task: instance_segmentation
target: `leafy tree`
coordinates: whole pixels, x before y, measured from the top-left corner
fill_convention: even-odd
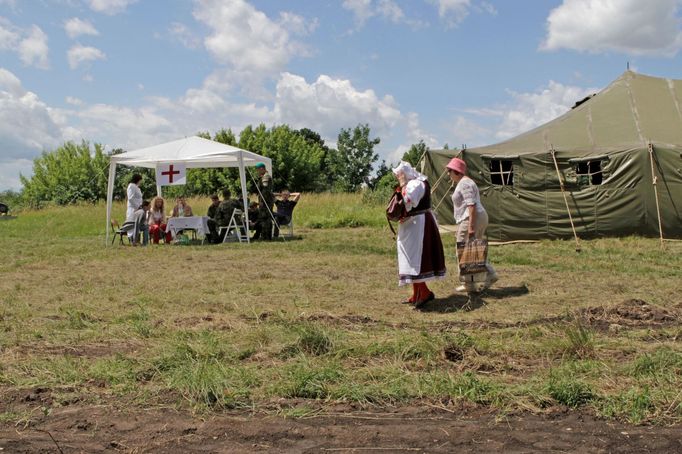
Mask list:
[[[104,153],[100,144],[94,144],[94,151],[90,151],[90,145],[84,140],[79,146],[72,142],[67,142],[52,152],[45,151],[33,161],[33,174],[30,178],[19,176],[23,186],[24,198],[30,206],[39,206],[46,202],[53,202],[60,205],[64,205],[82,201],[94,202],[106,197],[109,157]]]
[[[323,176],[320,172],[324,155],[323,141],[314,139],[316,133],[301,134],[300,131],[293,130],[287,125],[274,126],[269,130],[262,124],[255,128],[248,126],[240,133],[239,147],[262,155],[272,159],[273,167],[273,183],[275,190],[280,190],[286,186],[295,191],[313,191],[322,186]],[[248,177],[250,188],[254,182]]]
[[[116,170],[116,178],[114,184],[113,199],[122,201],[126,200],[127,194],[127,187],[130,182],[133,175],[138,174],[142,175],[143,179],[140,183],[140,188],[144,199],[149,199],[156,195],[155,173],[153,169],[141,167],[132,167],[119,165]],[[109,157],[115,155],[122,153],[126,151],[120,148],[116,148],[110,152]],[[107,198],[105,193],[104,198]]]
[[[403,154],[402,160],[409,162],[412,166],[416,168],[418,164],[422,157],[429,149],[426,145],[422,139],[417,144],[413,144],[408,151]]]
[[[374,147],[380,143],[380,138],[370,139],[370,129],[368,124],[360,124],[352,130],[342,128],[339,134],[337,143],[338,151],[335,162],[338,179],[336,183],[338,187],[346,191],[353,191],[357,190],[370,174],[374,164],[378,158],[378,154],[374,152]]]

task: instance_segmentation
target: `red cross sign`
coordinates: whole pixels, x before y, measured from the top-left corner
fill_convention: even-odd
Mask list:
[[[174,170],[174,166],[175,165],[171,164],[168,171],[162,171],[161,174],[164,175],[168,175],[168,181],[171,185],[173,182],[173,176],[177,174],[180,174],[180,171]]]
[[[180,185],[186,183],[186,169],[184,163],[165,163],[161,164],[158,164],[156,168],[156,181],[160,186],[169,185]]]

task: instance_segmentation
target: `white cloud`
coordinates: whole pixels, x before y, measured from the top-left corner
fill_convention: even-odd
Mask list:
[[[377,8],[379,14],[394,23],[399,23],[405,19],[405,15],[401,8],[392,0],[379,0]]]
[[[106,60],[106,55],[102,51],[96,48],[87,46],[83,46],[78,43],[70,48],[67,54],[69,65],[71,69],[76,69],[81,63],[98,60]]]
[[[527,131],[547,122],[567,112],[579,100],[598,90],[565,85],[550,80],[547,87],[532,93],[520,93],[510,92],[513,99],[513,105],[504,109],[503,118],[496,134],[497,139],[506,139]]]
[[[289,12],[281,12],[279,22],[282,27],[297,35],[305,36],[309,35],[315,31],[319,25],[319,21],[315,19],[308,21],[303,17]]]
[[[299,55],[306,55],[308,51],[303,44],[291,39],[289,32],[285,26],[291,23],[290,18],[284,18],[285,23],[275,22],[243,0],[197,0],[196,7],[193,13],[195,18],[209,26],[213,31],[204,41],[205,47],[218,63],[229,65],[238,71],[251,73],[255,77],[267,77],[281,72],[292,57]]]
[[[40,27],[33,25],[27,29],[22,29],[14,25],[7,19],[0,17],[0,51],[12,51],[16,52],[23,63],[28,66],[34,66],[41,69],[45,69],[49,68],[49,61],[48,57],[49,51],[47,36]]]
[[[60,129],[55,120],[53,111],[33,93],[24,89],[19,79],[10,71],[0,68],[0,144],[2,167],[5,161],[10,162],[17,159],[33,159],[43,148],[56,146],[62,138]]]
[[[379,135],[388,133],[402,117],[391,96],[380,98],[371,90],[357,91],[348,80],[333,79],[325,75],[319,76],[316,82],[308,84],[303,77],[288,73],[283,73],[278,82],[275,109],[276,121],[290,125],[295,128],[307,127],[319,132],[325,138],[335,140],[341,128],[355,127],[359,123],[369,123],[374,133]]]
[[[83,104],[83,101],[78,98],[70,96],[65,97],[65,101],[69,104],[76,106],[79,106]]]
[[[31,176],[33,172],[33,160],[29,159],[15,159],[7,161],[2,161],[0,158],[0,191],[10,189],[18,192],[22,187],[20,179],[20,175],[27,177]]]
[[[68,36],[72,39],[82,35],[99,35],[99,33],[92,24],[91,22],[74,17],[65,21],[64,25],[64,29]]]
[[[592,53],[615,52],[634,55],[675,55],[682,46],[682,34],[680,30],[679,0],[621,0],[617,1],[601,0],[564,0],[560,6],[551,11],[547,19],[547,36],[540,48],[544,50],[568,49]]]
[[[196,49],[200,47],[201,41],[186,25],[176,22],[172,22],[168,30],[170,35],[176,40],[180,42],[183,46],[189,49]]]
[[[355,23],[358,28],[362,27],[370,18],[376,14],[373,8],[372,0],[344,0],[342,4],[343,8],[352,12],[354,16]]]
[[[441,20],[449,27],[455,27],[465,19],[469,15],[469,11],[471,7],[471,0],[432,0],[438,7],[438,13]]]
[[[0,16],[0,50],[14,50],[16,47],[20,39],[20,29],[14,26],[11,22],[4,18]]]
[[[425,22],[409,18],[405,14],[401,7],[393,0],[344,0],[342,4],[343,8],[353,13],[355,25],[358,30],[365,25],[367,21],[373,17],[379,17],[395,24],[405,23],[414,29],[424,28],[427,24]]]
[[[92,10],[101,13],[109,15],[115,15],[124,11],[125,11],[128,6],[137,2],[137,0],[88,0],[88,4]]]
[[[420,125],[419,115],[414,112],[409,112],[404,116],[405,128],[405,143],[400,144],[392,150],[388,150],[388,153],[385,159],[387,159],[389,163],[395,163],[399,162],[405,152],[409,150],[412,145],[422,141],[431,149],[437,148],[441,145],[434,136],[422,129]]]
[[[23,63],[29,66],[35,66],[41,69],[46,69],[49,67],[48,56],[49,49],[47,43],[48,39],[46,34],[38,26],[33,25],[30,30],[27,37],[20,42],[18,51],[19,56]]]

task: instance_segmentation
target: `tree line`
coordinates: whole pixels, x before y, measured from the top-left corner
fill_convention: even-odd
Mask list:
[[[299,192],[312,192],[333,191],[353,192],[364,186],[378,190],[392,188],[396,183],[385,161],[380,162],[375,149],[381,138],[371,136],[369,124],[358,124],[355,128],[340,129],[336,148],[329,147],[317,132],[305,128],[296,130],[284,125],[269,127],[261,124],[255,127],[249,125],[240,132],[238,139],[231,129],[222,129],[212,136],[206,131],[197,135],[259,154],[271,158],[273,167],[272,173],[274,189],[278,191],[286,187]],[[101,145],[95,143],[93,147],[85,140],[78,144],[68,141],[55,150],[44,152],[33,161],[33,176],[20,176],[22,188],[19,193],[5,192],[25,206],[40,207],[47,203],[62,205],[80,202],[95,202],[106,199],[108,171],[111,156],[126,151],[119,148],[105,154]],[[238,168],[208,168],[203,169],[187,169],[187,185],[164,187],[164,195],[171,198],[178,195],[197,196],[218,193],[225,187],[236,193],[240,188]],[[141,187],[145,199],[156,194],[154,169],[118,166],[113,198],[124,201],[127,186],[133,173],[141,173],[144,177]],[[415,165],[428,148],[421,140],[404,154],[403,159]],[[254,180],[247,176],[248,192],[254,192]]]

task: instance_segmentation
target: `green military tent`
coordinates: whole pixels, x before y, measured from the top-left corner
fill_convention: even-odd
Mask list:
[[[490,239],[500,241],[573,237],[572,220],[578,237],[587,238],[636,234],[669,238],[682,238],[682,81],[652,77],[627,71],[605,89],[578,103],[567,113],[537,128],[498,144],[462,150],[431,150],[426,154],[422,169],[432,184],[432,199],[440,224],[454,224],[450,194],[453,189],[443,168],[449,159],[459,154],[467,163],[470,175],[479,186],[482,202],[489,214],[490,222],[488,233]]]

